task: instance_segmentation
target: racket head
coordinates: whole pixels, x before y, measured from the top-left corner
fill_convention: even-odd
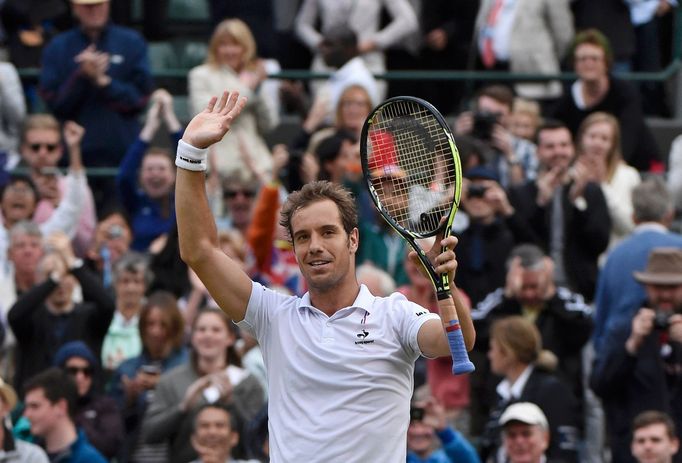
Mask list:
[[[445,228],[444,236],[448,235],[460,201],[462,177],[459,155],[453,136],[445,119],[433,105],[419,98],[408,96],[400,96],[388,99],[373,110],[364,123],[361,136],[361,161],[363,173],[370,195],[377,209],[388,223],[402,235],[418,239],[434,236]],[[444,223],[441,217],[447,217]]]

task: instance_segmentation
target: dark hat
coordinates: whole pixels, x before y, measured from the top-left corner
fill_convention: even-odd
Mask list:
[[[480,179],[491,180],[499,182],[499,177],[496,171],[490,167],[482,165],[478,165],[469,169],[464,173],[464,177],[471,180],[476,179]]]
[[[61,367],[66,363],[68,359],[75,357],[83,358],[93,367],[97,367],[99,364],[95,356],[88,346],[83,341],[73,341],[66,343],[59,348],[54,357],[53,365]]]
[[[645,284],[672,285],[682,285],[682,249],[676,248],[662,248],[655,248],[650,252],[646,269],[642,272],[637,271],[633,272],[634,278],[639,282]]]

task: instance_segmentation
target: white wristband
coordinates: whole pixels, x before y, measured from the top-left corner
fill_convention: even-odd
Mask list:
[[[194,171],[207,171],[207,166],[208,148],[201,149],[193,146],[181,140],[180,140],[178,144],[175,163],[177,167],[187,170]]]

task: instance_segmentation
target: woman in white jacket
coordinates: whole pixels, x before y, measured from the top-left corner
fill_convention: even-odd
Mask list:
[[[215,165],[223,177],[235,172],[242,173],[247,171],[242,160],[242,156],[249,156],[254,164],[266,171],[271,168],[271,153],[262,137],[276,125],[278,116],[273,105],[268,104],[261,92],[261,85],[267,76],[263,62],[257,58],[256,45],[254,38],[248,26],[240,19],[227,19],[218,24],[210,40],[206,62],[190,71],[188,79],[190,104],[193,114],[201,112],[213,95],[220,94],[227,88],[234,89],[247,98],[247,104],[238,120],[234,122],[231,128],[232,134],[212,147]]]

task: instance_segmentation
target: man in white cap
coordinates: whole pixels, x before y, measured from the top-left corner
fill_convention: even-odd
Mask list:
[[[549,445],[550,438],[548,422],[544,413],[536,404],[528,402],[519,402],[509,405],[500,417],[499,423],[502,428],[503,444],[502,450],[506,455],[506,460],[497,460],[511,463],[546,463],[545,452]]]

